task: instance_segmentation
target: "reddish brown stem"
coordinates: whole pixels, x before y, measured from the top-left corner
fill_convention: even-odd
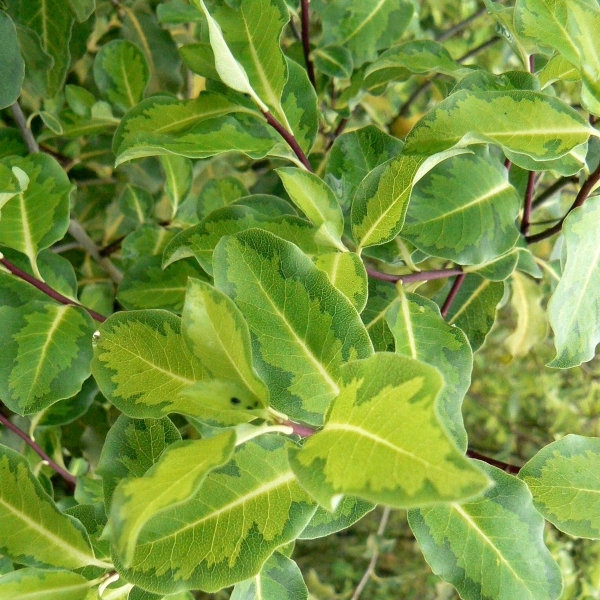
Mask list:
[[[41,447],[24,432],[10,421],[9,419],[0,413],[0,422],[19,437],[29,446],[58,474],[64,479],[71,491],[74,491],[77,481],[76,477],[59,465],[48,456]]]
[[[367,266],[366,267],[366,272],[371,278],[383,281],[394,282],[401,281],[405,283],[408,283],[441,279],[462,274],[462,270],[457,268],[453,269],[431,270],[399,275],[393,275],[377,271]]]
[[[313,170],[311,165],[302,149],[293,135],[282,126],[273,116],[268,110],[263,113],[267,121],[283,138],[288,144],[300,161],[310,173]]]
[[[294,433],[295,434],[301,437],[310,437],[317,431],[313,429],[304,425],[299,424],[288,420],[281,424],[292,428]]]
[[[473,450],[468,450],[466,455],[471,458],[476,459],[496,467],[508,473],[517,475],[520,471],[520,467],[513,465],[488,457],[477,452]]]
[[[30,275],[13,264],[5,258],[0,258],[0,263],[14,275],[27,282],[58,302],[64,305],[70,305],[80,307],[87,311],[90,316],[95,320],[102,323],[102,322],[106,321],[106,317],[64,296],[43,282]]]
[[[564,217],[555,225],[537,234],[525,237],[526,241],[530,244],[538,242],[548,238],[558,233],[562,230],[563,225],[566,218],[573,210],[583,205],[597,182],[600,181],[600,163],[594,172],[593,172],[583,184],[578,193],[574,202]]]
[[[309,4],[308,0],[301,0],[301,35],[305,61],[309,79],[314,88],[316,89],[316,80],[314,66],[310,57],[309,21]]]
[[[441,309],[441,316],[446,318],[449,311],[464,281],[466,274],[461,272],[456,278]]]
[[[528,175],[528,180],[524,202],[524,210],[521,225],[521,232],[524,236],[528,234],[531,222],[531,214],[534,190],[535,188],[535,171],[530,171]]]

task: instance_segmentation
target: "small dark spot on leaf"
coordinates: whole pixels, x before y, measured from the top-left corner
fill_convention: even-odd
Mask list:
[[[259,402],[257,401],[254,402],[254,407],[255,409],[259,407]]]
[[[236,397],[232,397],[231,399],[231,403],[235,405],[237,405],[241,403],[241,400]]]

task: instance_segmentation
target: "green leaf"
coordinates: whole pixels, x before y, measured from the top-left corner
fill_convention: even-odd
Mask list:
[[[214,54],[215,67],[220,79],[228,86],[234,90],[250,96],[263,112],[269,108],[261,99],[252,86],[245,68],[233,54],[223,34],[221,26],[208,11],[203,0],[191,0],[203,13],[207,20],[210,43]],[[263,70],[262,75],[266,81],[267,77]],[[234,13],[233,19],[235,24],[235,10],[231,9]],[[243,38],[243,34],[240,30],[238,34]],[[242,27],[246,27],[246,23],[241,23]],[[251,35],[249,30],[246,35]],[[254,50],[254,44],[250,47]],[[260,65],[260,61],[256,61]]]
[[[532,39],[544,46],[549,46],[557,50],[566,60],[577,68],[588,92],[596,101],[600,100],[600,44],[594,32],[600,27],[600,9],[596,3],[584,0],[561,0],[557,2],[550,2],[546,0],[518,0],[515,9],[515,27],[519,34]]]
[[[173,593],[185,589],[200,589],[207,592],[212,592],[257,575],[265,562],[275,549],[295,539],[314,513],[315,505],[298,484],[287,460],[287,448],[290,443],[278,436],[268,434],[240,445],[228,464],[208,474],[200,490],[186,502],[165,510],[150,520],[140,533],[131,568],[124,568],[117,559],[116,566],[124,578],[149,590],[162,593]]]
[[[17,167],[13,167],[12,169],[5,165],[0,163],[0,209],[9,200],[23,191],[22,184],[26,186],[29,182],[26,173]]]
[[[561,279],[548,304],[548,314],[550,323],[555,335],[556,356],[549,366],[560,368],[573,367],[593,359],[596,345],[600,340],[600,299],[597,292],[600,281],[600,197],[588,199],[584,205],[572,211],[567,217],[563,226],[565,249]]]
[[[381,164],[396,156],[402,150],[403,142],[385,133],[373,125],[369,125],[338,137],[331,148],[326,168],[326,180],[339,198],[344,211],[348,209],[357,187],[367,174]]]
[[[353,70],[353,62],[351,52],[346,48],[339,46],[331,45],[316,49],[312,53],[312,59],[317,70],[331,77],[347,79],[351,77]]]
[[[459,148],[428,157],[424,155],[409,155],[403,154],[380,165],[370,172],[362,181],[356,191],[352,204],[351,220],[353,236],[359,247],[357,253],[361,253],[362,248],[375,245],[380,245],[393,239],[402,228],[413,187],[426,173],[439,163],[453,156],[465,152]]]
[[[251,86],[259,100],[258,105],[264,111],[268,107],[279,121],[289,130],[291,129],[281,106],[281,100],[288,73],[285,59],[279,43],[282,30],[289,20],[288,8],[283,0],[241,0],[233,5],[222,3],[216,5],[213,10],[213,16],[221,27],[223,36],[230,51],[246,73]],[[215,55],[217,69],[224,83],[237,90],[246,93],[250,92],[239,88],[239,74],[235,86],[223,76],[219,67],[220,60],[224,61],[225,51],[219,52],[215,45],[211,20],[205,10],[209,24],[210,39]]]
[[[5,446],[0,446],[0,479],[3,483],[0,487],[0,552],[21,564],[32,566],[47,565],[60,568],[73,569],[91,565],[109,568],[108,564],[99,561],[95,558],[86,533],[79,522],[61,513],[31,471],[25,458]]]
[[[541,93],[526,91],[502,91],[478,92],[460,91],[451,95],[426,114],[417,124],[406,139],[404,152],[408,154],[433,154],[458,145],[491,142],[512,153],[513,163],[522,155],[538,161],[547,161],[560,158],[577,146],[587,141],[590,135],[599,135],[582,116],[561,100]]]
[[[409,523],[427,561],[435,573],[453,585],[464,600],[480,600],[485,597],[500,600],[556,600],[562,593],[562,581],[560,570],[543,542],[544,521],[533,506],[527,486],[516,478],[484,463],[477,463],[495,483],[481,498],[465,504],[454,503],[409,511]]]
[[[201,440],[185,440],[170,446],[161,456],[159,461],[141,477],[124,479],[115,490],[111,507],[110,518],[113,542],[126,567],[131,565],[136,545],[141,532],[148,522],[165,511],[184,504],[197,493],[209,472],[227,462],[231,456],[235,447],[236,435],[234,431],[227,431],[217,436]]]
[[[237,584],[234,588],[230,600],[308,600],[308,592],[300,570],[294,561],[276,551],[266,562],[258,575],[253,578]]]
[[[462,402],[471,382],[471,373],[473,366],[473,356],[467,337],[459,328],[448,325],[441,316],[437,305],[432,301],[417,294],[401,292],[399,296],[400,301],[393,304],[386,314],[386,320],[394,337],[396,353],[424,362],[438,369],[444,380],[445,386],[438,400],[438,409],[441,422],[446,426],[457,446],[465,453],[467,447],[467,436],[464,426],[461,411]]]
[[[511,279],[512,283],[511,308],[517,316],[517,325],[515,331],[506,338],[505,344],[513,357],[526,356],[535,345],[546,338],[548,331],[548,324],[546,314],[542,304],[544,297],[541,287],[532,279],[518,272],[514,272]]]
[[[179,48],[179,53],[184,63],[192,72],[209,79],[220,81],[219,75],[215,67],[215,57],[210,43],[195,43],[193,44],[187,44]],[[158,9],[171,5],[173,2],[159,5]]]
[[[62,89],[69,67],[71,59],[69,44],[74,20],[68,3],[62,0],[17,0],[16,4],[17,8],[16,21],[34,32],[39,38],[42,51],[53,59],[46,71],[36,78],[43,88],[43,96],[50,98],[55,96]]]
[[[149,217],[154,206],[154,200],[149,192],[143,188],[129,184],[123,188],[119,197],[119,208],[123,215],[137,221],[141,224],[145,222]]]
[[[88,410],[98,395],[99,390],[91,376],[83,383],[82,388],[79,392],[70,398],[63,400],[52,405],[36,416],[37,424],[40,427],[48,427],[66,425],[82,417]]]
[[[183,260],[168,266],[164,271],[161,266],[162,260],[160,256],[147,256],[138,260],[124,273],[124,277],[119,286],[117,298],[124,307],[129,310],[157,308],[170,310],[177,313],[181,313],[183,307],[186,288],[189,277],[202,278],[206,277],[204,273],[193,260]]]
[[[0,345],[3,349],[0,358],[0,395],[4,403],[12,410],[22,415],[36,413],[59,400],[70,397],[77,393],[90,373],[90,361],[92,357],[91,337],[93,332],[93,323],[86,311],[77,307],[37,302],[32,302],[16,308],[5,306],[0,307],[0,321],[4,325],[0,329]]]
[[[521,205],[521,201],[514,187],[509,183],[507,171],[501,163],[488,157],[468,154],[455,156],[439,164],[414,187],[401,235],[425,253],[462,264],[481,264],[504,254],[515,245],[520,235],[516,223]]]
[[[242,205],[231,205],[219,210],[214,211],[199,224],[191,227],[178,234],[166,247],[163,256],[163,266],[167,266],[177,260],[193,255],[207,273],[213,274],[213,253],[216,246],[222,237],[257,227],[270,232],[299,246],[307,254],[314,255],[330,249],[319,244],[317,238],[318,230],[305,220],[295,216],[284,215],[277,217],[267,217],[252,208]]]
[[[343,252],[347,250],[340,240],[344,229],[344,220],[341,210],[333,192],[325,182],[317,176],[302,169],[289,167],[276,169],[286,191],[294,203],[320,231],[320,236]]]
[[[0,90],[0,109],[6,108],[14,103],[20,95],[25,72],[25,63],[22,57],[17,36],[16,30],[11,18],[4,12],[0,10],[0,55],[2,55],[2,60],[0,63],[0,80],[4,82]]]
[[[557,54],[551,58],[537,75],[542,89],[558,80],[573,81],[579,80],[579,75],[576,68],[560,54]]]
[[[10,127],[5,127],[0,130],[0,159],[13,155],[26,156],[28,151],[18,130]]]
[[[190,348],[206,369],[213,377],[237,382],[244,388],[252,401],[259,400],[263,407],[268,404],[268,390],[253,368],[250,335],[244,316],[228,296],[208,284],[196,279],[189,279],[182,321],[183,334]]]
[[[70,6],[78,21],[83,22],[87,20],[94,12],[96,7],[96,0],[69,0]]]
[[[65,571],[51,571],[33,568],[25,568],[3,575],[0,579],[0,600],[85,600],[92,583],[81,575],[73,572]]]
[[[476,274],[467,274],[447,314],[447,322],[460,328],[467,336],[474,352],[482,345],[494,322],[497,308],[504,295],[504,283],[487,280]],[[450,286],[446,286],[437,298],[440,304],[446,297]]]
[[[187,197],[191,189],[193,178],[193,164],[191,160],[187,158],[179,156],[164,155],[160,157],[160,161],[166,176],[166,181],[165,188],[172,207],[172,218],[176,214],[179,206]]]
[[[133,419],[121,414],[107,434],[96,472],[102,477],[106,510],[110,509],[115,488],[122,479],[136,477],[142,477],[158,460],[168,446],[181,440],[181,436],[173,423],[166,417],[159,419]]]
[[[417,40],[404,43],[393,47],[381,54],[378,59],[369,65],[365,72],[363,86],[371,92],[382,92],[390,81],[405,81],[414,74],[420,74],[439,73],[455,77],[459,75],[469,74],[471,70],[454,61],[442,44],[429,40]]]
[[[368,280],[366,271],[363,262],[357,254],[352,252],[331,252],[333,253],[321,254],[315,257],[314,261],[317,268],[326,273],[330,283],[345,295],[359,313],[364,309],[367,302],[368,294]]]
[[[177,154],[191,158],[205,158],[224,151],[238,149],[255,157],[264,156],[274,145],[275,139],[262,122],[249,116],[257,114],[245,106],[235,103],[221,94],[210,92],[204,92],[195,99],[182,102],[170,96],[155,96],[142,101],[123,117],[113,139],[113,148],[118,164],[140,157],[156,155]],[[241,121],[231,117],[230,113],[246,113],[245,120]],[[255,135],[257,139],[249,139],[248,135]]]
[[[362,319],[368,332],[374,347],[377,352],[393,352],[395,347],[393,335],[390,330],[385,317],[391,306],[399,301],[399,296],[396,287],[392,284],[370,278],[368,282],[368,299],[365,307],[361,314]]]
[[[503,255],[486,262],[481,263],[475,266],[465,268],[464,271],[468,273],[476,273],[487,279],[494,281],[504,281],[513,273],[518,264],[520,256],[524,253],[520,248],[513,248],[507,253]]]
[[[600,439],[580,436],[571,434],[542,448],[519,472],[519,476],[527,485],[532,494],[535,506],[545,519],[551,522],[560,530],[573,536],[596,539],[600,538],[600,521],[599,517],[600,495],[600,480],[598,476],[600,463]]]
[[[320,115],[317,104],[317,95],[308,77],[306,69],[290,59],[286,59],[288,71],[288,77],[282,93],[282,109],[285,114],[287,123],[296,140],[304,152],[309,155],[317,136],[319,128],[319,119]],[[282,142],[282,153],[276,152],[277,148],[272,151],[273,155],[281,155],[294,162],[298,162],[296,155],[292,152],[287,144]]]
[[[442,376],[432,367],[407,357],[380,352],[367,359],[350,363],[341,368],[340,393],[331,406],[323,429],[308,439],[302,448],[291,451],[290,461],[299,481],[323,507],[333,511],[342,495],[346,494],[398,508],[404,508],[454,500],[463,500],[479,493],[487,487],[488,479],[459,452],[439,423],[434,404],[443,384]],[[357,456],[369,457],[368,462],[356,460]]]
[[[248,191],[240,181],[234,177],[227,177],[220,179],[210,179],[202,188],[199,195],[197,203],[197,214],[200,221],[208,216],[213,211],[224,207],[238,199],[248,195]]]
[[[1,163],[11,168],[16,167],[25,173],[29,179],[28,188],[6,202],[2,210],[2,218],[0,222],[0,243],[19,251],[29,258],[35,275],[38,279],[42,278],[37,266],[36,258],[39,251],[62,239],[67,230],[69,222],[69,197],[72,187],[67,175],[54,158],[42,153],[36,153],[23,158],[14,156],[3,159]]]
[[[125,414],[138,418],[159,418],[170,412],[176,412],[181,403],[177,395],[181,390],[194,384],[205,376],[204,368],[188,349],[181,334],[181,320],[170,312],[159,310],[140,311],[116,313],[100,326],[99,331],[95,336],[94,358],[92,362],[92,372],[103,394]]]
[[[336,508],[332,513],[320,506],[319,506],[307,526],[298,537],[298,539],[314,539],[328,536],[349,527],[358,521],[366,514],[375,508],[375,505],[360,499],[345,495]]]
[[[356,68],[366,62],[373,61],[377,56],[377,51],[391,46],[401,38],[413,15],[413,4],[400,0],[345,0],[333,3],[322,0],[314,0],[314,9],[321,17],[323,25],[322,45],[334,44],[348,49],[352,54]]]
[[[317,269],[309,258],[296,246],[262,230],[252,229],[233,236],[228,236],[220,241],[214,251],[214,268],[215,286],[231,297],[243,313],[252,333],[255,368],[271,392],[271,405],[293,418],[312,424],[322,424],[324,413],[332,399],[339,393],[338,380],[341,364],[346,361],[369,356],[373,350],[366,331],[356,311],[345,296],[331,285],[326,275]]]
[[[150,78],[149,67],[143,52],[134,44],[126,40],[114,40],[102,46],[95,58],[93,72],[95,82],[103,96],[112,104],[120,110],[124,112],[134,107],[141,101]]]

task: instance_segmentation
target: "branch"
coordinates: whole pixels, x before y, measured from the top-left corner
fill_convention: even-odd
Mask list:
[[[9,419],[0,413],[0,421],[6,428],[10,430],[18,436],[40,456],[44,462],[54,470],[64,479],[71,491],[74,491],[77,481],[76,477],[59,465],[48,456],[41,447],[24,432],[10,421]]]
[[[301,30],[302,43],[304,52],[304,56],[309,79],[314,88],[316,89],[316,82],[314,66],[310,57],[309,23],[309,4],[308,0],[301,0],[301,21],[302,25]]]
[[[565,220],[570,213],[575,209],[583,205],[596,184],[600,179],[600,163],[595,171],[591,174],[583,184],[578,193],[574,202],[563,218],[555,225],[537,234],[525,237],[527,244],[536,243],[552,236],[561,231]]]
[[[463,274],[462,269],[457,268],[451,269],[434,270],[398,275],[394,275],[380,272],[369,267],[365,266],[367,274],[374,279],[391,282],[394,283],[400,281],[404,283],[408,283],[440,279]]]
[[[467,450],[467,455],[471,458],[476,459],[496,467],[510,474],[518,474],[521,468],[517,466],[502,462],[492,458],[488,457],[477,452],[471,449]]]
[[[458,33],[459,33],[465,29],[474,21],[483,15],[487,14],[487,7],[484,6],[480,9],[462,21],[453,26],[452,27],[435,38],[436,42],[442,43]]]
[[[21,135],[25,143],[27,148],[30,153],[39,153],[40,149],[37,142],[27,124],[25,117],[18,101],[16,101],[11,107],[11,111]]]
[[[524,210],[520,229],[523,236],[528,234],[531,222],[531,215],[533,199],[533,195],[535,187],[535,171],[530,171],[528,175],[528,180],[524,202]]]
[[[453,302],[457,295],[464,281],[466,274],[461,272],[456,278],[448,294],[448,295],[441,308],[441,316],[445,319],[451,307]]]
[[[577,183],[577,177],[573,176],[569,177],[562,177],[558,179],[546,189],[533,199],[532,208],[534,209],[541,205],[548,199],[561,189],[570,183]]]
[[[73,238],[79,242],[82,246],[115,283],[119,284],[123,280],[123,275],[120,270],[116,268],[109,258],[103,257],[95,243],[89,236],[83,227],[75,219],[71,219],[69,225],[68,232]]]
[[[302,149],[299,145],[293,134],[286,130],[273,116],[269,111],[264,111],[263,113],[267,121],[285,140],[301,162],[309,172],[312,172],[312,167]]]
[[[379,555],[379,550],[377,544],[373,551],[373,555],[365,572],[354,593],[351,598],[351,600],[358,600],[358,599],[374,572]],[[381,520],[377,532],[377,536],[380,537],[384,534],[388,521],[390,513],[390,507],[384,507]]]
[[[10,273],[32,285],[53,299],[64,305],[76,306],[85,309],[91,317],[98,322],[102,322],[106,321],[106,317],[64,296],[43,282],[23,271],[6,259],[5,257],[0,258],[0,262]]]

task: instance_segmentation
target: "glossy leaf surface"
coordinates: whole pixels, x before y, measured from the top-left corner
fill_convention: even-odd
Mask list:
[[[395,507],[408,507],[471,497],[486,489],[488,479],[462,456],[439,423],[434,404],[443,384],[442,378],[434,368],[404,356],[381,353],[365,360],[353,362],[343,367],[340,393],[331,406],[324,428],[307,440],[302,448],[291,452],[292,466],[300,482],[325,508],[334,509],[341,496],[347,494]],[[353,456],[369,456],[368,462],[354,461]],[[403,420],[390,419],[390,414],[402,412]],[[427,438],[419,437],[426,431]]]
[[[588,361],[594,356],[595,348],[600,338],[600,301],[596,291],[600,281],[600,243],[599,237],[600,211],[600,196],[587,201],[582,207],[573,211],[566,219],[563,227],[566,249],[562,277],[549,303],[548,310],[549,320],[555,335],[555,343],[557,354],[550,366],[565,368],[575,366]]]
[[[600,459],[600,439],[570,434],[563,438],[544,447],[521,469],[519,476],[527,485],[532,493],[535,506],[543,516],[561,530],[573,536],[600,539],[600,524],[598,507],[600,500],[600,479],[598,475],[598,466]]]
[[[117,567],[129,581],[160,593],[171,593],[188,588],[214,591],[257,575],[265,562],[275,549],[295,538],[313,514],[315,507],[307,493],[300,488],[287,461],[287,442],[277,436],[265,436],[241,445],[228,464],[208,474],[199,492],[187,501],[161,513],[149,521],[140,533],[131,568],[126,569],[117,562]],[[214,539],[220,539],[219,547],[213,544]]]
[[[465,600],[479,600],[483,598],[537,600],[556,600],[562,593],[562,581],[558,566],[543,542],[544,521],[533,506],[531,495],[525,485],[515,477],[482,463],[481,467],[495,483],[482,497],[465,504],[451,503],[447,505],[419,509],[409,513],[409,523],[427,560],[434,572],[453,585]]]
[[[180,405],[178,394],[181,390],[194,384],[205,376],[204,368],[187,347],[181,334],[181,319],[165,311],[151,310],[115,314],[100,327],[95,343],[92,371],[103,394],[128,415],[139,418],[159,418],[174,410]]]
[[[90,373],[89,365],[92,355],[91,337],[94,330],[91,318],[82,308],[38,302],[32,302],[19,307],[0,306],[0,320],[2,324],[0,331],[0,343],[2,350],[0,357],[0,392],[3,402],[14,411],[22,415],[35,413],[62,399],[68,398],[78,392]]]
[[[0,471],[2,483],[0,490],[0,548],[3,554],[22,564],[34,566],[45,565],[62,568],[73,569],[89,565],[108,566],[95,558],[87,536],[80,524],[60,512],[31,471],[25,458],[5,446],[0,446]]]
[[[372,348],[368,335],[356,311],[347,298],[330,283],[326,275],[317,269],[309,258],[294,245],[262,230],[254,229],[236,235],[223,238],[215,250],[214,261],[215,286],[232,298],[245,316],[253,338],[255,368],[270,389],[272,406],[290,416],[314,424],[322,423],[324,413],[331,401],[339,392],[338,380],[341,363],[370,355]]]
[[[466,451],[467,445],[467,436],[464,426],[461,411],[462,401],[470,385],[473,360],[472,352],[466,336],[459,328],[450,326],[443,320],[435,303],[417,294],[407,293],[400,293],[399,302],[394,303],[386,313],[386,320],[394,337],[396,353],[418,360],[433,366],[441,373],[445,384],[438,401],[438,407],[441,420],[450,432],[455,443],[461,450]]]

